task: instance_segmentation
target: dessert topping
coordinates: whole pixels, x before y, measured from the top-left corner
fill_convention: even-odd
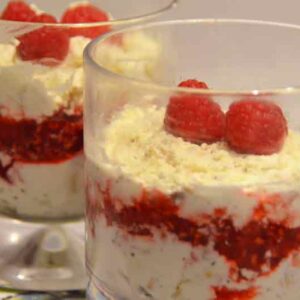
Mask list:
[[[63,15],[61,21],[63,23],[86,23],[101,22],[105,22],[109,20],[108,15],[103,11],[97,7],[88,3],[84,3],[84,4],[73,6],[68,9]],[[96,26],[84,28],[73,28],[69,30],[71,36],[76,36],[81,35],[85,37],[92,38],[96,38],[96,37],[109,31],[111,27],[107,26]]]
[[[264,100],[246,99],[233,103],[230,107],[226,115],[226,139],[230,147],[237,152],[246,154],[269,155],[279,152],[283,146],[288,133],[287,122],[280,107],[274,103]]]
[[[207,95],[191,94],[184,93],[186,94],[179,94],[171,97],[167,108],[164,122],[165,128],[169,133],[182,138],[187,141],[195,143],[211,143],[219,141],[223,138],[225,126],[225,116],[219,105],[212,100],[210,96]],[[178,85],[181,87],[187,87],[207,89],[208,88],[205,83],[194,80],[188,80]]]
[[[183,81],[177,86],[180,87],[194,88],[203,89],[208,89],[208,85],[205,82],[199,81],[195,79],[189,79],[185,81]]]
[[[17,21],[30,22],[30,21],[36,14],[34,10],[26,3],[22,1],[10,1],[7,5],[3,12],[2,11],[1,19],[6,20],[13,21]]]
[[[19,37],[20,43],[17,48],[18,53],[22,60],[27,61],[35,61],[42,64],[50,66],[54,66],[60,64],[66,57],[68,53],[69,49],[69,37],[66,29],[46,26],[31,32]],[[34,17],[29,21],[33,22],[52,23],[57,23],[56,19],[52,16],[47,14],[42,14]]]
[[[57,21],[55,17],[51,15],[46,13],[44,13],[37,15],[33,16],[30,20],[30,22],[43,23],[57,23]]]

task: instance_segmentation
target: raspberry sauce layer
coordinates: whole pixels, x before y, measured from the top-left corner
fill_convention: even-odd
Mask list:
[[[214,300],[249,300],[254,299],[255,295],[256,297],[256,292],[254,289],[244,290],[243,291],[233,290],[227,289],[226,287],[222,287],[220,288],[215,288],[214,290],[216,295],[216,299]]]
[[[78,108],[70,115],[62,108],[55,112],[52,116],[46,117],[39,121],[35,119],[26,118],[18,119],[8,116],[0,116],[0,151],[11,158],[11,161],[8,165],[1,162],[0,175],[5,181],[10,182],[8,175],[9,169],[13,166],[14,162],[35,163],[58,163],[73,157],[82,151],[83,147],[83,132],[82,109]]]
[[[176,205],[173,199],[158,191],[149,192],[145,190],[138,198],[133,199],[133,205],[124,205],[123,201],[112,196],[110,182],[105,189],[99,187],[98,199],[87,199],[87,213],[92,232],[94,232],[96,220],[100,215],[104,215],[108,226],[116,226],[127,234],[140,238],[152,239],[154,229],[159,232],[162,238],[168,234],[175,235],[180,242],[189,243],[192,247],[207,246],[212,242],[215,251],[225,258],[230,266],[232,280],[239,282],[248,280],[242,271],[247,270],[255,273],[255,277],[266,276],[277,268],[283,260],[295,251],[300,251],[300,227],[290,228],[288,220],[276,221],[272,219],[272,213],[264,206],[273,201],[281,201],[281,197],[277,195],[270,195],[270,201],[264,197],[264,201],[260,201],[247,223],[241,228],[235,228],[233,217],[228,215],[225,208],[215,209],[214,213],[210,215],[204,214],[192,219],[180,217],[180,207]]]

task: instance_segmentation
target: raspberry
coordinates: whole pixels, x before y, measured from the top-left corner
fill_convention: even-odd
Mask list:
[[[55,17],[51,15],[44,13],[37,15],[30,19],[30,22],[43,23],[57,23],[57,21]]]
[[[195,79],[190,79],[185,81],[184,81],[179,84],[178,86],[181,87],[198,88],[201,89],[208,89],[208,87],[206,83],[204,82],[199,81]]]
[[[1,19],[5,20],[16,21],[20,21],[27,22],[31,20],[36,14],[34,10],[27,4],[25,2],[16,0],[17,1],[10,1],[2,13],[1,18]]]
[[[74,7],[70,7],[63,15],[61,21],[63,23],[84,23],[105,22],[109,20],[108,15],[103,11],[96,7],[90,4],[83,4]],[[111,27],[107,26],[101,26],[82,28],[71,28],[69,32],[70,32],[70,36],[76,36],[80,35],[89,38],[95,38],[109,31]]]
[[[288,132],[287,122],[280,107],[270,101],[262,100],[246,99],[233,103],[230,107],[226,115],[226,138],[229,145],[232,149],[240,153],[248,154],[269,155],[279,152],[282,148]]]
[[[41,64],[52,66],[58,65],[62,61],[64,60],[68,53],[69,47],[69,37],[67,32],[65,29],[46,26],[44,27],[19,37],[20,43],[17,49],[18,53],[22,60],[27,61],[35,61]],[[31,19],[31,22],[52,23],[57,23],[56,19],[52,16],[47,14],[41,14]]]
[[[206,95],[189,94],[184,94],[175,95],[171,97],[167,107],[164,122],[165,130],[174,135],[182,138],[187,141],[199,144],[200,143],[212,143],[220,140],[224,137],[225,123],[225,116],[218,104],[212,101],[211,97]],[[205,83],[198,82],[194,81],[187,81],[180,84],[179,86],[208,88]]]

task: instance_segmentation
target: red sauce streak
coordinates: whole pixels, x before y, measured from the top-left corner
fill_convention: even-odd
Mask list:
[[[207,245],[209,240],[207,234],[202,232],[202,229],[206,229],[204,225],[198,225],[195,223],[186,219],[181,218],[177,216],[178,208],[169,197],[158,191],[154,191],[150,193],[144,191],[138,200],[137,198],[135,206],[125,206],[120,210],[116,210],[114,203],[114,199],[111,198],[108,187],[106,190],[102,191],[104,196],[104,212],[108,225],[117,224],[130,234],[140,236],[145,236],[152,237],[151,227],[159,228],[162,235],[169,232],[177,235],[178,239],[182,241],[191,243],[193,246],[202,245]]]
[[[242,291],[236,290],[232,290],[228,289],[225,287],[220,287],[222,288],[216,287],[218,288],[214,288],[214,289],[216,296],[215,300],[250,300],[255,298],[256,296],[256,291],[255,289],[241,290]]]
[[[234,262],[239,269],[244,268],[258,273],[258,275],[266,275],[276,268],[284,258],[288,257],[291,252],[300,248],[300,228],[288,228],[283,225],[268,221],[264,222],[251,221],[240,230],[236,230],[231,219],[217,221],[216,234],[214,238],[215,242],[215,249],[229,260]],[[239,279],[246,279],[241,272],[238,273]],[[266,270],[263,269],[265,266]]]
[[[296,228],[290,228],[280,223],[276,223],[265,216],[259,220],[255,216],[242,228],[235,228],[232,218],[227,215],[220,214],[218,210],[208,218],[207,216],[199,221],[193,221],[178,216],[179,207],[175,205],[173,200],[160,192],[143,192],[139,199],[134,199],[134,205],[124,206],[120,200],[111,197],[110,188],[109,183],[106,189],[100,189],[100,193],[102,200],[94,198],[94,202],[102,203],[102,207],[95,213],[95,206],[89,209],[91,200],[88,200],[88,210],[93,211],[93,215],[89,221],[94,227],[96,218],[103,213],[105,216],[108,227],[114,224],[129,234],[136,236],[152,238],[153,234],[152,229],[157,228],[163,237],[168,233],[172,233],[181,241],[189,243],[193,246],[205,246],[211,241],[215,244],[214,249],[228,260],[237,277],[232,280],[248,280],[243,275],[241,271],[243,269],[254,271],[257,276],[262,276],[270,273],[293,251],[300,249],[300,227]]]
[[[57,163],[71,158],[83,150],[83,128],[82,111],[80,108],[71,114],[67,114],[64,109],[60,109],[51,116],[45,117],[40,121],[34,119],[26,118],[19,120],[6,116],[0,116],[0,151],[10,157],[14,162],[37,163]],[[8,182],[12,181],[8,177],[8,172],[14,163],[4,167],[1,162],[0,173],[0,177]]]
[[[92,191],[93,191],[93,185],[88,182],[87,183],[85,187],[86,201],[86,211],[85,211],[87,218],[87,222],[89,222],[90,227],[92,235],[95,236],[95,222],[99,215],[99,212],[103,211],[103,208],[101,203],[94,195]]]
[[[13,167],[14,162],[12,159],[8,164],[4,165],[1,161],[0,159],[0,178],[1,178],[7,182],[8,184],[12,184],[13,183],[11,179],[8,174],[9,170]]]

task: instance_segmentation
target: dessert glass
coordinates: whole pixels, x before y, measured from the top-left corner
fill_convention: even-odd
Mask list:
[[[83,218],[84,214],[83,161],[83,126],[82,113],[83,91],[83,75],[82,58],[84,46],[92,39],[78,35],[70,38],[67,57],[62,61],[52,59],[37,61],[20,59],[20,54],[17,50],[19,44],[17,37],[45,28],[55,34],[85,30],[98,30],[102,33],[133,23],[143,22],[168,10],[176,4],[176,0],[132,1],[98,0],[90,2],[110,14],[110,21],[97,23],[63,24],[30,23],[0,20],[0,47],[1,51],[0,68],[0,111],[0,213],[1,217],[0,242],[0,286],[32,290],[55,290],[80,289],[85,287]],[[38,0],[27,2],[35,6],[36,14],[40,13],[36,8],[59,17],[72,1],[51,1]],[[1,12],[9,1],[1,1],[0,7]],[[57,40],[49,51],[61,46]]]
[[[143,299],[170,300],[250,300],[299,299],[300,259],[300,107],[298,101],[300,96],[298,72],[300,63],[300,26],[248,20],[210,20],[182,20],[150,24],[119,31],[92,42],[85,50],[85,115],[84,128],[86,164],[86,225],[87,243],[86,250],[88,277],[88,299],[139,300]],[[271,101],[281,108],[288,123],[288,134],[282,149],[278,153],[267,155],[241,154],[231,149],[225,141],[209,144],[188,142],[167,132],[164,128],[164,114],[171,97],[193,97],[214,99],[225,113],[233,102],[241,100],[254,101]],[[137,71],[150,65],[153,75],[151,81],[140,77],[138,72],[130,77],[118,74],[113,67],[118,61],[107,63],[102,52],[111,39],[126,39],[131,35],[146,35],[160,45],[160,59],[154,63],[151,58],[139,59],[130,56],[127,61],[135,65]],[[176,87],[180,81],[194,77],[209,84],[210,89]]]

